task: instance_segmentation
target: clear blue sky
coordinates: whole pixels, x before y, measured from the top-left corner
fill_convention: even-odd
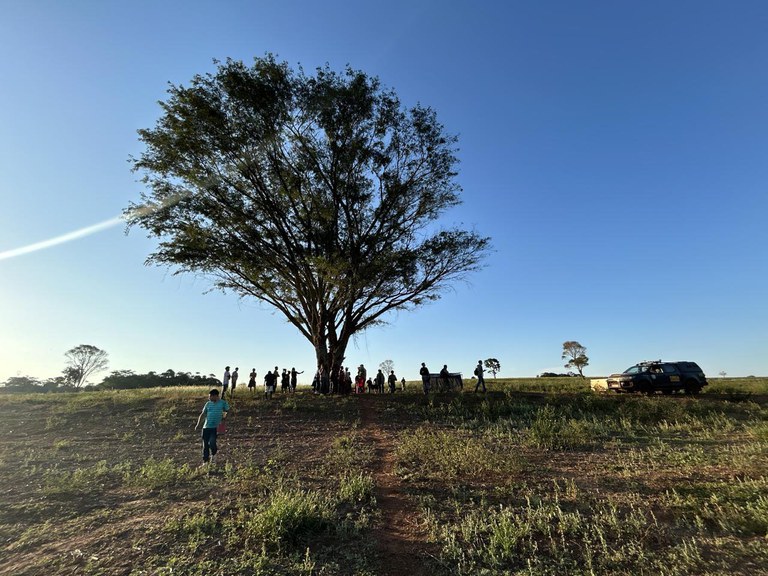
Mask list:
[[[463,204],[445,218],[488,233],[496,246],[485,269],[429,307],[388,317],[391,325],[364,333],[348,350],[348,364],[373,366],[392,358],[398,374],[413,380],[423,360],[435,371],[444,363],[468,376],[478,358],[498,357],[504,376],[531,376],[545,370],[564,371],[560,355],[564,340],[578,340],[589,349],[588,375],[606,375],[644,359],[695,360],[711,375],[767,375],[768,208],[768,2],[568,1],[452,2],[417,0],[381,2],[299,1],[77,1],[0,0],[0,327],[0,381],[16,375],[52,378],[65,367],[64,351],[83,342],[107,350],[111,369],[221,373],[226,364],[262,373],[274,366],[313,370],[313,348],[279,316],[255,302],[207,291],[205,278],[172,276],[167,270],[142,265],[154,245],[138,228],[126,235],[119,224],[44,249],[19,253],[14,250],[113,220],[142,190],[126,160],[142,150],[135,130],[155,125],[168,82],[185,83],[195,74],[214,70],[213,59],[251,59],[271,51],[294,66],[349,65],[377,76],[409,105],[419,102],[434,108],[448,132],[459,134]]]

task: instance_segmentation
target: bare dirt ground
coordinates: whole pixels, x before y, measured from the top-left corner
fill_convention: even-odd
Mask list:
[[[355,417],[360,419],[360,433],[371,442],[374,455],[369,472],[374,480],[377,511],[368,542],[376,575],[427,574],[429,549],[407,490],[395,474],[393,448],[397,426],[380,417],[380,410],[388,404],[386,396],[368,395],[350,398],[342,409],[336,399],[298,395],[299,408],[289,406],[294,400],[285,395],[267,402],[260,396],[237,398],[227,434],[221,438],[218,469],[171,489],[149,489],[125,485],[115,468],[136,469],[145,461],[168,459],[195,468],[200,464],[199,434],[192,429],[205,396],[165,398],[161,390],[149,398],[121,401],[120,394],[80,402],[75,398],[13,400],[5,408],[14,412],[17,424],[6,432],[7,443],[0,450],[0,493],[3,499],[0,514],[0,575],[75,574],[160,574],[165,572],[135,570],[170,548],[163,528],[169,517],[182,517],[199,508],[221,486],[220,498],[226,502],[236,499],[239,487],[227,485],[224,471],[227,466],[283,467],[307,489],[324,484],[323,461],[332,438],[343,437]],[[80,470],[92,470],[102,462],[109,472],[96,479],[78,476]]]
[[[377,397],[363,395],[359,398],[361,409],[362,431],[375,445],[375,462],[373,471],[376,487],[376,495],[381,514],[381,521],[372,532],[378,551],[383,576],[396,576],[405,575],[420,576],[428,574],[424,561],[427,553],[425,528],[417,523],[417,516],[413,515],[414,504],[409,497],[404,486],[395,473],[394,442],[395,431],[389,426],[382,424],[377,412]]]

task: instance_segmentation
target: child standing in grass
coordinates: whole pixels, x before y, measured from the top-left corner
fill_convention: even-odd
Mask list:
[[[196,431],[205,415],[205,419],[202,430],[203,456],[203,465],[210,463],[215,465],[215,457],[218,451],[217,444],[217,428],[221,422],[225,419],[229,410],[229,406],[225,399],[219,399],[219,393],[217,389],[212,389],[209,394],[209,398],[198,418],[195,428]]]

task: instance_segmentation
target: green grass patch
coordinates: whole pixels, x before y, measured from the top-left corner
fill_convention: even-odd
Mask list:
[[[460,575],[481,574],[489,575],[524,574],[540,575],[563,574],[582,575],[605,574],[658,574],[681,575],[694,573],[702,565],[701,552],[694,538],[678,538],[648,510],[634,506],[619,506],[606,502],[592,501],[582,502],[581,508],[556,500],[529,500],[519,506],[484,506],[464,511],[456,518],[433,517],[432,537],[440,546],[440,561],[448,573]]]
[[[516,473],[520,467],[517,457],[509,452],[508,447],[499,442],[493,443],[479,435],[471,435],[454,430],[436,430],[425,427],[420,427],[411,433],[399,435],[395,451],[397,472],[403,479],[418,480],[447,480],[459,477],[472,477],[482,479],[492,475]]]
[[[125,472],[124,477],[125,481],[129,486],[143,488],[150,490],[156,490],[164,488],[168,488],[193,479],[200,473],[188,464],[180,465],[170,458],[160,459],[148,458],[138,469]]]

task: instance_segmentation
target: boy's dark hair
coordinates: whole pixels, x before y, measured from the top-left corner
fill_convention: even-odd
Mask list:
[[[219,391],[216,389],[212,389],[211,391],[210,389],[209,395],[213,396],[217,396],[219,395]]]

